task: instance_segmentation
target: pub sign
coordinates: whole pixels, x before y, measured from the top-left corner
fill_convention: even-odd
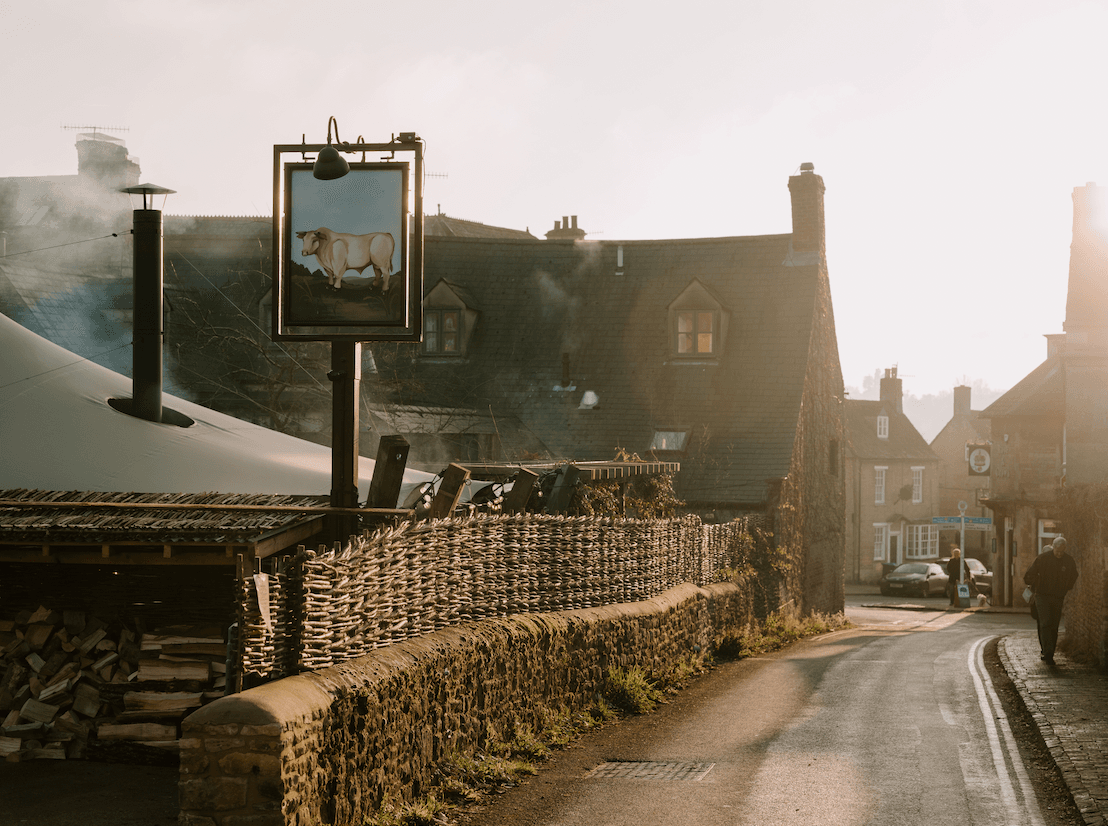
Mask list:
[[[274,250],[273,339],[281,340],[419,341],[422,327],[422,204],[418,186],[416,190],[416,221],[411,221],[409,198],[412,163],[394,159],[397,151],[416,149],[416,167],[421,167],[421,145],[416,137],[414,147],[408,143],[343,145],[389,152],[384,160],[352,162],[348,174],[333,180],[317,180],[305,150],[320,148],[297,145],[275,147],[274,178]],[[283,156],[293,154],[301,156],[290,161]],[[416,182],[423,176],[417,168]]]

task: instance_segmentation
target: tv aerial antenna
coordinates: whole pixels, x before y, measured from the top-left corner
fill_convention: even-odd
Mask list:
[[[67,131],[103,133],[116,132],[128,132],[130,127],[91,125],[81,125],[63,124],[60,129]]]

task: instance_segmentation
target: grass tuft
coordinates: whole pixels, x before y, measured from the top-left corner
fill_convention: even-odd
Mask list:
[[[761,627],[753,626],[740,631],[721,634],[713,643],[713,655],[719,660],[733,660],[782,649],[798,640],[849,627],[849,623],[843,614],[829,615],[814,613],[802,618],[787,614],[775,613],[767,618]]]
[[[603,691],[605,698],[618,709],[631,713],[639,714],[651,711],[663,700],[663,692],[648,681],[643,671],[636,666],[627,670],[611,667],[608,672]]]

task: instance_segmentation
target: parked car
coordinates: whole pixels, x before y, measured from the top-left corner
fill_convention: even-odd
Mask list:
[[[902,563],[883,577],[880,582],[880,590],[883,595],[890,595],[907,593],[927,597],[937,593],[941,595],[946,593],[948,578],[943,568],[936,563],[918,562]]]
[[[991,596],[992,588],[993,573],[978,559],[966,556],[965,561],[967,569],[967,581],[971,582],[976,593]],[[937,563],[942,566],[945,572],[949,558],[940,558]]]

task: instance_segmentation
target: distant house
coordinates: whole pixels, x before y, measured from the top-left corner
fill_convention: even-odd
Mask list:
[[[1108,537],[1104,534],[1102,514],[1108,504],[1108,417],[1108,314],[1108,237],[1103,228],[1104,193],[1093,184],[1073,189],[1074,214],[1064,333],[1047,335],[1047,359],[980,414],[991,421],[993,449],[991,490],[985,505],[992,511],[998,538],[997,582],[993,598],[1005,605],[1022,605],[1023,575],[1035,558],[1057,535],[1065,535],[1080,572],[1076,590],[1066,602],[1066,644],[1086,651],[1103,665],[1108,659]]]
[[[501,463],[543,459],[611,460],[617,452],[681,463],[675,483],[679,497],[704,518],[726,520],[740,514],[764,513],[781,543],[807,550],[801,575],[820,585],[803,589],[825,606],[841,605],[843,535],[842,384],[824,247],[823,181],[807,164],[801,173],[790,178],[794,232],[781,235],[649,241],[590,241],[573,216],[558,223],[545,240],[430,237],[425,242],[425,334],[421,345],[371,345],[376,373],[362,379],[372,414],[383,432],[399,432],[412,444],[411,461],[433,466],[448,460]]]
[[[880,383],[880,400],[847,400],[845,406],[847,442],[846,449],[846,578],[851,583],[876,583],[887,566],[918,560],[934,560],[940,556],[938,525],[932,523],[932,517],[939,515],[939,458],[903,412],[902,382],[895,367],[886,370]]]
[[[953,389],[953,416],[931,442],[931,448],[940,458],[938,515],[957,516],[961,514],[959,506],[964,503],[966,517],[990,517],[990,512],[981,502],[989,496],[991,472],[991,421],[980,412],[971,410],[971,387],[959,386]],[[947,526],[940,533],[940,545],[943,557],[949,555],[949,548],[958,544],[966,555],[980,560],[991,570],[995,565],[992,530],[967,530],[964,541],[960,538],[960,528]]]

